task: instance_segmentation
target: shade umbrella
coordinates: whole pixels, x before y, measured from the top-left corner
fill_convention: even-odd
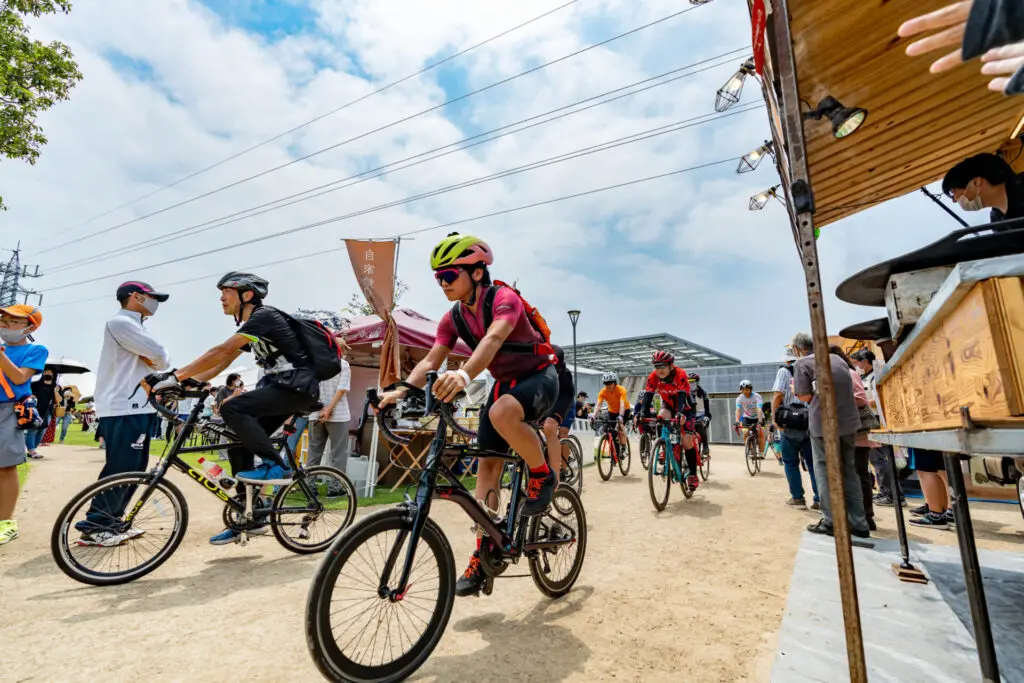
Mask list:
[[[66,357],[61,357],[55,361],[47,362],[45,368],[53,371],[57,374],[82,374],[90,372],[89,368],[79,361]]]

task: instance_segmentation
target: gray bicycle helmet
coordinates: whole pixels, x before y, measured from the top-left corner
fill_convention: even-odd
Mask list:
[[[265,279],[250,273],[232,271],[223,276],[217,283],[217,289],[234,289],[241,293],[247,291],[253,292],[256,298],[261,300],[267,296],[269,291],[269,282]]]

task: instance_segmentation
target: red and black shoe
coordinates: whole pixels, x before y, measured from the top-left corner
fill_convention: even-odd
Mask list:
[[[486,578],[480,566],[480,556],[479,551],[475,551],[472,555],[468,566],[461,577],[457,580],[455,588],[455,594],[460,597],[464,597],[478,595]]]
[[[699,478],[695,474],[691,474],[688,478],[688,484],[691,490],[696,490],[699,485]]]
[[[528,517],[535,516],[543,513],[551,502],[557,483],[557,479],[554,473],[549,470],[544,476],[535,476],[531,473],[528,478],[527,484],[526,499],[521,509],[522,515]]]

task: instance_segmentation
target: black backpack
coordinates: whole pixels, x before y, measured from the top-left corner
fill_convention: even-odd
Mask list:
[[[317,320],[305,318],[296,318],[279,309],[272,308],[284,317],[295,334],[306,355],[305,361],[299,364],[312,370],[317,379],[321,381],[333,378],[341,372],[341,350],[336,338],[329,329]]]

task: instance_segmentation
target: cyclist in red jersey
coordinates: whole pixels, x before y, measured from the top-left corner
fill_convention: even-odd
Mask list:
[[[692,434],[695,429],[694,417],[695,413],[688,376],[685,370],[674,365],[674,355],[660,349],[653,354],[652,359],[654,370],[648,377],[643,400],[642,414],[646,414],[656,392],[662,399],[662,407],[658,416],[664,419],[678,419],[682,429],[682,445],[690,474],[688,480],[690,487],[695,490],[699,485],[697,455]]]

